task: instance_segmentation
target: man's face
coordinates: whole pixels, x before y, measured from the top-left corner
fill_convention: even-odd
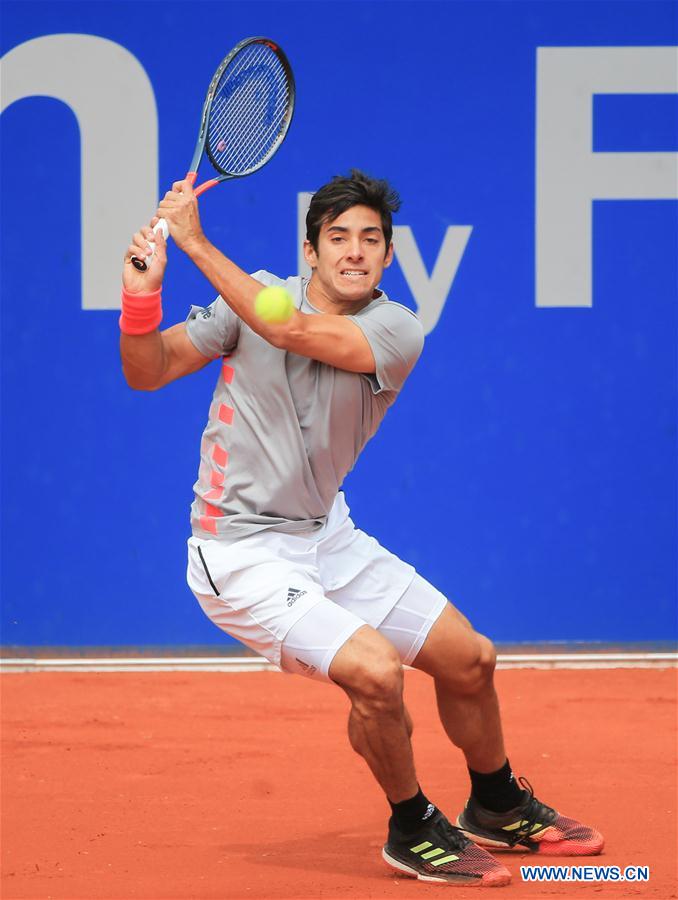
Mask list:
[[[307,240],[304,245],[305,259],[314,271],[313,277],[330,301],[351,304],[371,299],[385,268],[391,264],[393,253],[392,244],[387,251],[380,215],[377,211],[365,206],[359,205],[351,208],[332,221],[323,223],[320,230],[317,253]]]

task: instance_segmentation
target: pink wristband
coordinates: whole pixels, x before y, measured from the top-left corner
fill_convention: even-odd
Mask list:
[[[150,293],[128,293],[123,286],[122,293],[122,310],[119,322],[120,331],[128,335],[140,335],[150,333],[157,329],[162,319],[161,289]]]

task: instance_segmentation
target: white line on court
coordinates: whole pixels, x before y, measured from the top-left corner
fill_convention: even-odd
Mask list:
[[[72,658],[5,658],[0,660],[0,672],[9,673],[58,671],[71,672],[162,672],[167,671],[188,672],[192,671],[217,672],[279,671],[277,667],[260,657],[124,657],[101,658],[92,657]],[[548,669],[639,668],[668,668],[678,666],[678,653],[663,652],[633,653],[556,653],[498,654],[497,665],[499,669],[527,668]]]

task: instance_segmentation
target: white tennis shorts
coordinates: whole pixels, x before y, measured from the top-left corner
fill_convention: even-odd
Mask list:
[[[300,534],[265,531],[230,544],[216,540],[188,539],[187,581],[206,615],[224,631],[287,672],[300,674],[327,681],[330,664],[339,649],[365,623],[380,631],[395,647],[405,665],[413,660],[448,600],[415,572],[414,568],[380,546],[376,540],[353,526],[344,497],[340,491],[323,528]]]

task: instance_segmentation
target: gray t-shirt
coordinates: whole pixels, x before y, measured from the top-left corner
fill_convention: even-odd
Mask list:
[[[201,443],[201,460],[190,517],[195,537],[236,540],[267,528],[295,534],[322,526],[342,483],[398,394],[423,349],[423,330],[416,315],[408,308],[388,300],[383,293],[350,319],[358,325],[368,340],[376,362],[376,374],[353,373],[274,347],[249,328],[220,297],[206,308],[192,306],[186,322],[187,335],[205,357],[224,357]],[[322,314],[309,303],[306,294],[308,280],[295,276],[284,280],[260,270],[252,276],[264,285],[281,285],[290,293],[296,307],[305,313]]]

